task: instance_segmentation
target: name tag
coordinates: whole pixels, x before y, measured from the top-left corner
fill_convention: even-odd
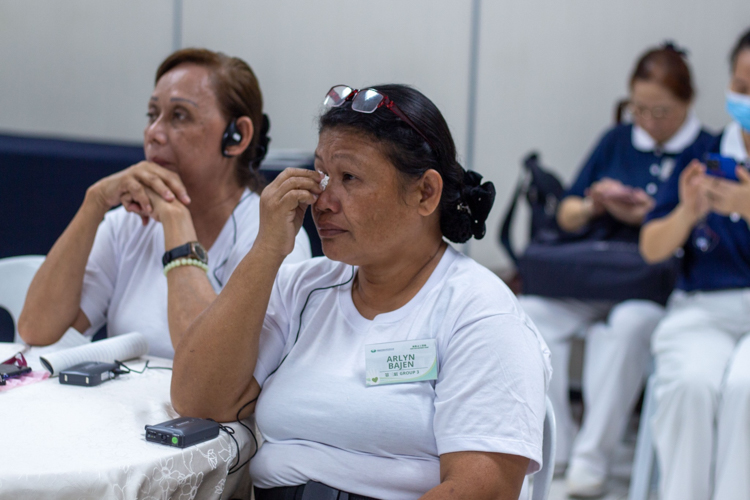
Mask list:
[[[400,383],[405,383],[437,379],[438,372],[437,363],[437,348],[435,339],[425,339],[365,345],[366,372],[366,386]]]

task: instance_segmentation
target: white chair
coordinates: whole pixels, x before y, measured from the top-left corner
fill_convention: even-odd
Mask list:
[[[24,304],[28,288],[36,272],[43,262],[46,257],[35,255],[12,257],[0,259],[0,308],[6,309],[12,318],[14,325],[14,342],[22,342],[18,335],[17,321]]]
[[[651,490],[658,481],[658,468],[652,434],[651,423],[655,411],[654,390],[655,380],[652,374],[647,381],[637,439],[630,486],[628,500],[648,500]]]
[[[555,416],[551,401],[546,397],[546,412],[543,431],[543,443],[542,468],[533,477],[533,482],[531,500],[547,500],[554,473],[554,462],[556,443],[556,427]]]

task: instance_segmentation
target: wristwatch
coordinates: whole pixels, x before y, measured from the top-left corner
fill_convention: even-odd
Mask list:
[[[164,266],[179,258],[188,258],[197,260],[207,265],[208,263],[208,257],[205,249],[198,241],[193,241],[177,247],[165,252],[162,258],[162,262]]]

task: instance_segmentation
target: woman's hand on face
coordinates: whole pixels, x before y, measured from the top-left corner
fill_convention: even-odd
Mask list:
[[[123,205],[127,211],[137,213],[143,217],[149,217],[153,207],[146,190],[147,188],[169,203],[177,198],[185,205],[190,204],[190,199],[182,182],[177,174],[155,163],[147,161],[143,161],[98,181],[90,189],[96,196],[98,202],[105,211],[119,204]]]
[[[683,171],[680,175],[679,180],[679,203],[677,209],[682,211],[686,215],[691,226],[696,224],[700,220],[712,209],[706,191],[706,184],[708,179],[705,173],[705,166],[698,160],[693,160]]]
[[[260,203],[260,228],[256,243],[277,255],[286,257],[294,249],[295,239],[302,224],[305,212],[308,206],[313,204],[321,193],[320,182],[323,176],[317,171],[304,169],[288,168],[281,173],[277,178],[262,191]]]
[[[745,168],[737,166],[736,172],[739,182],[732,181],[714,177],[705,176],[703,185],[710,210],[719,214],[727,216],[733,213],[739,214],[746,220],[750,220],[750,174]]]

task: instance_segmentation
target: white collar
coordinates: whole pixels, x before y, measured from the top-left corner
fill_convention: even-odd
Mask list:
[[[686,118],[684,122],[674,135],[660,148],[663,152],[671,154],[679,154],[696,140],[701,130],[701,123],[692,109]],[[632,136],[632,144],[635,149],[644,152],[651,152],[657,150],[657,143],[643,128],[633,123]]]
[[[736,121],[732,121],[724,129],[720,145],[720,154],[723,156],[732,158],[739,162],[744,162],[748,161],[748,152],[744,143],[741,125]]]

